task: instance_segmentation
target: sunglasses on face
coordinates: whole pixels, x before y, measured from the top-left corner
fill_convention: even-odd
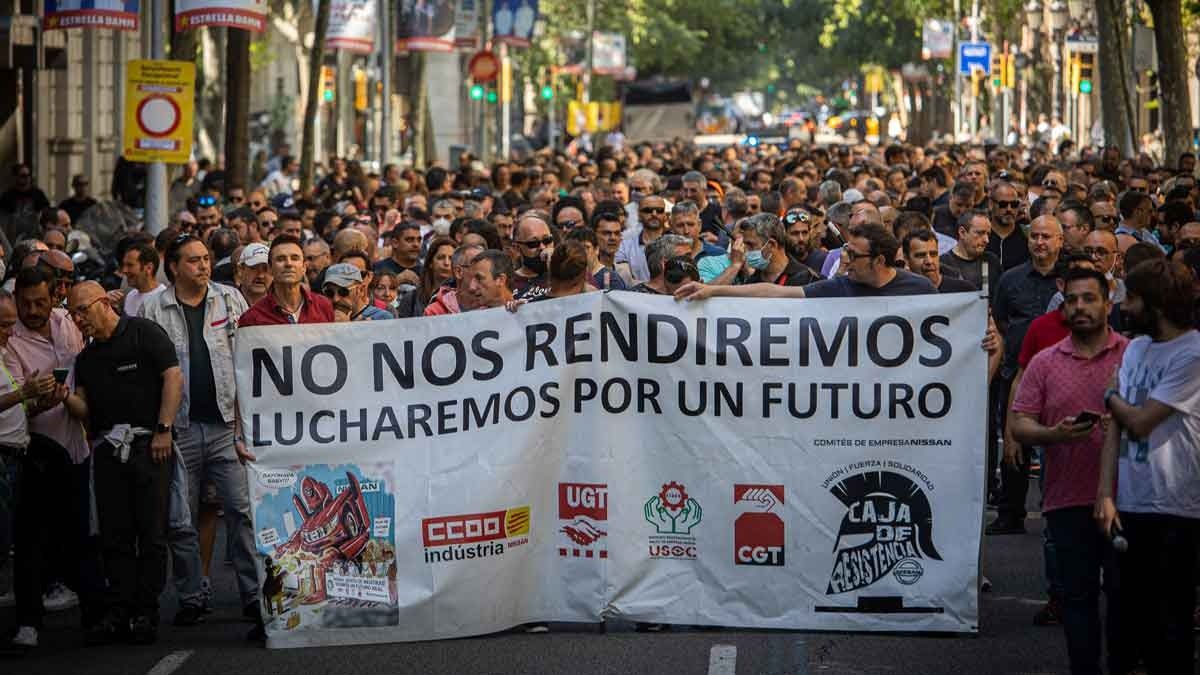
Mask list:
[[[1017,209],[1020,205],[1020,200],[993,200],[993,204],[998,208],[1003,209]]]
[[[1048,188],[1060,191],[1064,188],[1059,184],[1055,182],[1051,181],[1045,181],[1041,184],[1043,188]]]
[[[666,210],[662,207],[645,207],[639,209],[639,213],[646,214],[656,214],[660,215],[665,214]]]
[[[324,296],[331,299],[336,296],[338,297],[345,298],[349,296],[352,289],[342,287],[334,285],[329,285],[324,288],[322,292]]]
[[[1117,216],[1105,215],[1098,215],[1094,216],[1095,220],[1104,222],[1113,223],[1117,222],[1118,220]]]
[[[522,246],[529,248],[549,247],[553,245],[554,241],[553,237],[548,236],[540,239],[534,239],[516,242]]]

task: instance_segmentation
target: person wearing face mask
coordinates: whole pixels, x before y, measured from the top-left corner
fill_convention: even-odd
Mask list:
[[[801,286],[820,280],[820,276],[810,268],[789,256],[787,249],[788,236],[780,219],[770,213],[761,213],[741,221],[737,227],[737,233],[741,236],[745,251],[744,272],[749,273],[745,283],[767,282],[783,286]]]
[[[548,217],[538,211],[529,211],[521,216],[514,229],[514,240],[521,257],[521,265],[512,275],[509,282],[514,298],[530,300],[549,293],[550,285],[547,276],[548,262],[553,254],[555,246],[555,240],[549,228]]]

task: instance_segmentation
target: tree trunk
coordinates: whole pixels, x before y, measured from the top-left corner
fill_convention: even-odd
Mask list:
[[[248,187],[249,167],[248,111],[250,94],[250,33],[245,30],[230,28],[227,37],[226,79],[227,83],[226,112],[225,157],[226,187]]]
[[[1122,157],[1132,157],[1135,149],[1133,126],[1134,112],[1128,78],[1133,69],[1129,60],[1131,52],[1124,19],[1124,3],[1117,0],[1097,0],[1096,7],[1099,32],[1098,62],[1102,119],[1105,145],[1118,148]]]
[[[325,40],[329,22],[331,0],[319,0],[314,29],[313,43],[309,57],[309,74],[301,146],[301,161],[300,192],[307,195],[312,190],[315,158],[315,120],[319,113],[321,69],[324,57]]]
[[[1192,128],[1190,98],[1188,86],[1187,56],[1182,23],[1181,0],[1146,0],[1153,16],[1159,79],[1163,137],[1163,164],[1172,165],[1181,154],[1191,150]]]
[[[415,69],[413,93],[413,121],[414,125],[413,148],[413,156],[414,166],[422,168],[427,167],[429,158],[427,152],[429,145],[426,139],[431,130],[429,123],[426,71],[424,54],[414,54],[411,60]]]

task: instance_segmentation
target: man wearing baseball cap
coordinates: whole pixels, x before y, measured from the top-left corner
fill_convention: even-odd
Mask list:
[[[335,311],[345,314],[350,321],[367,321],[393,319],[393,315],[386,310],[378,308],[371,303],[367,287],[359,269],[350,263],[338,263],[326,269],[322,290],[323,295],[330,300]]]
[[[251,243],[243,248],[238,260],[237,275],[236,279],[238,287],[246,301],[248,306],[252,306],[267,294],[272,280],[272,275],[269,263],[269,248],[263,243]]]

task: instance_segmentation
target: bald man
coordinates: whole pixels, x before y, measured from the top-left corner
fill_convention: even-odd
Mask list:
[[[1005,352],[999,376],[993,381],[992,403],[999,406],[1000,428],[1005,430],[1011,390],[1018,368],[1018,358],[1022,342],[1031,322],[1046,312],[1051,301],[1058,292],[1056,267],[1063,244],[1063,229],[1060,221],[1053,215],[1042,215],[1032,222],[1028,236],[1030,260],[1005,272],[997,284],[993,315],[1004,338]],[[1028,457],[1015,443],[1006,438],[1002,478],[1004,482],[1004,498],[1000,504],[997,517],[987,528],[987,534],[1015,534],[1024,532],[1025,502],[1028,486]]]
[[[183,377],[172,342],[160,325],[143,318],[117,315],[100,285],[90,281],[77,284],[68,295],[68,311],[82,333],[93,340],[76,357],[74,393],[61,384],[55,396],[64,402],[71,416],[86,423],[96,438],[104,439],[93,449],[96,505],[99,516],[105,575],[109,582],[104,619],[87,630],[88,644],[104,644],[125,638],[139,645],[156,641],[159,610],[157,601],[165,583],[168,492],[173,422],[182,398]]]

